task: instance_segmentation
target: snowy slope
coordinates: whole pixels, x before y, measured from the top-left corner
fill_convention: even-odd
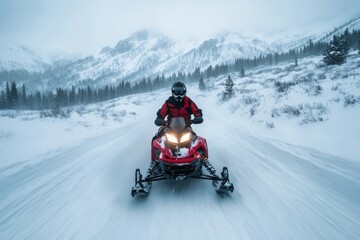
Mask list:
[[[129,80],[131,83],[137,81],[144,77],[152,77],[163,74],[167,75],[171,75],[180,71],[184,73],[193,72],[197,66],[203,68],[213,65],[224,63],[233,63],[236,58],[243,57],[252,57],[271,52],[273,48],[266,42],[253,37],[246,37],[237,33],[229,33],[220,35],[215,38],[201,42],[197,40],[179,41],[171,39],[159,33],[146,30],[142,30],[134,33],[127,38],[119,41],[114,47],[104,47],[99,54],[87,57],[64,67],[58,68],[48,72],[35,81],[43,84],[54,83],[71,86],[74,83],[85,80],[99,85],[116,83],[120,80]]]
[[[225,33],[213,38],[209,39],[201,43],[200,45],[193,48],[189,51],[184,53],[180,56],[177,56],[159,65],[154,71],[156,73],[161,73],[163,72],[168,75],[179,71],[187,73],[188,72],[193,72],[196,67],[204,69],[211,65],[214,66],[217,64],[227,63],[225,64],[234,63],[235,58],[250,58],[271,52],[275,49],[272,46],[266,42],[254,37],[248,37],[238,33]]]
[[[285,63],[275,66],[255,69],[248,72],[245,78],[240,79],[238,74],[232,77],[236,79],[234,87],[236,96],[222,105],[227,108],[234,114],[238,116],[239,121],[250,122],[255,125],[261,125],[273,130],[269,131],[269,136],[276,132],[289,142],[290,138],[293,143],[309,146],[315,145],[327,151],[356,159],[360,158],[360,155],[356,149],[360,147],[359,142],[351,136],[355,135],[360,138],[360,130],[355,124],[360,118],[360,114],[356,110],[360,102],[360,55],[354,51],[349,56],[346,64],[339,66],[324,66],[320,57],[311,57],[300,60],[296,68],[292,62]],[[354,124],[344,124],[349,117]],[[335,137],[340,130],[343,138]],[[224,87],[216,84],[212,87],[218,89]],[[350,137],[346,144],[341,143],[348,137]],[[305,138],[306,142],[299,138],[299,134]],[[324,122],[330,127],[324,127]],[[328,141],[321,141],[325,137]]]
[[[115,47],[105,50],[103,49],[101,54],[95,56],[91,60],[77,66],[72,70],[75,74],[79,74],[79,79],[84,79],[89,78],[94,79],[102,77],[106,75],[120,79],[135,73],[148,74],[151,72],[154,67],[174,56],[181,54],[181,52],[186,51],[181,46],[177,46],[174,41],[158,33],[155,33],[143,30],[132,34],[129,38],[119,41]]]
[[[193,180],[181,182],[166,181],[154,183],[151,193],[147,199],[131,199],[130,189],[134,182],[134,170],[138,167],[145,171],[149,163],[150,140],[157,129],[153,124],[155,113],[169,94],[168,89],[146,94],[129,96],[102,103],[72,109],[68,119],[39,118],[40,112],[1,112],[0,123],[0,239],[169,239],[228,239],[357,239],[360,234],[360,177],[359,146],[345,146],[359,143],[359,100],[347,105],[346,96],[350,94],[359,97],[359,71],[353,68],[359,61],[359,55],[352,55],[344,66],[327,67],[319,66],[317,57],[300,61],[297,69],[287,65],[258,69],[248,72],[246,79],[233,76],[237,91],[234,98],[225,102],[221,101],[222,84],[226,76],[207,80],[208,91],[200,92],[195,84],[188,85],[188,94],[204,112],[204,124],[194,126],[194,130],[208,141],[210,159],[218,170],[224,165],[228,166],[235,190],[231,196],[218,196],[209,182]],[[327,106],[330,112],[299,113],[294,116],[280,110],[285,104],[294,106],[315,101]],[[325,82],[323,76],[315,81],[297,82],[310,70],[316,75],[325,73]],[[296,83],[283,92],[277,92],[274,80]],[[315,82],[323,87],[320,94],[305,90]],[[326,143],[342,143],[336,148],[330,148]],[[310,116],[315,116],[316,122],[304,123]],[[279,109],[279,115],[272,117],[273,109]],[[255,113],[251,115],[251,107],[255,107]]]
[[[360,17],[352,19],[348,22],[347,22],[340,26],[335,28],[331,31],[330,32],[318,37],[317,41],[324,41],[328,42],[332,39],[333,35],[342,35],[347,28],[351,33],[352,30],[356,30],[360,29]]]
[[[38,55],[28,48],[22,45],[16,44],[12,45],[0,45],[0,71],[21,70],[26,70],[30,72],[43,72],[49,65]]]
[[[159,33],[155,33],[147,30],[142,30],[131,35],[129,38],[119,41],[115,47],[103,49],[102,54],[95,57],[88,63],[90,67],[85,67],[81,66],[82,71],[75,70],[76,73],[80,72],[80,78],[90,78],[94,79],[101,76],[105,73],[112,76],[116,73],[116,78],[123,78],[130,75],[136,79],[145,76],[161,75],[163,73],[167,75],[180,71],[185,72],[193,72],[197,66],[203,68],[217,64],[233,62],[235,58],[244,57],[252,57],[271,51],[271,46],[265,42],[255,38],[247,37],[237,33],[230,33],[219,35],[218,37],[201,42],[193,40],[189,42],[178,41],[170,39]]]

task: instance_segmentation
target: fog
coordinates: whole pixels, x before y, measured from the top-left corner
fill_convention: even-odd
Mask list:
[[[140,29],[149,29],[158,31],[175,38],[206,38],[225,31],[235,31],[250,35],[254,35],[264,39],[272,39],[288,34],[308,34],[327,31],[342,23],[360,15],[360,0],[304,0],[300,1],[278,0],[269,1],[263,0],[199,0],[195,1],[185,0],[175,0],[171,1],[159,0],[136,0],[132,1],[116,0],[80,0],[76,1],[66,0],[61,1],[49,0],[1,0],[0,5],[0,43],[20,43],[44,52],[63,51],[74,53],[89,54],[97,52],[103,47],[108,45],[113,46],[119,40]]]

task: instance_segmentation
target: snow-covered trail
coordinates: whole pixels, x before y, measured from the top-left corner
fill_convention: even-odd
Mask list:
[[[207,138],[210,151],[210,159],[219,171],[224,164],[229,167],[231,179],[236,189],[231,196],[221,196],[216,194],[210,182],[195,180],[176,182],[167,181],[154,183],[151,194],[146,198],[133,199],[130,195],[130,189],[134,181],[134,171],[138,167],[145,172],[149,163],[150,139],[154,135],[152,121],[141,121],[145,119],[153,119],[152,115],[145,116],[137,122],[120,128],[100,137],[88,140],[79,145],[45,156],[33,165],[15,165],[0,170],[0,239],[215,239],[357,239],[360,235],[360,164],[356,162],[328,155],[314,150],[289,145],[285,143],[261,139],[243,130],[235,123],[214,117],[210,114],[203,125],[193,127],[198,134]]]

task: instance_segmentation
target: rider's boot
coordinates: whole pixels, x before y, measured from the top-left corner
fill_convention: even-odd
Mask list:
[[[213,166],[208,159],[207,159],[203,161],[203,164],[204,166],[211,175],[215,177],[217,176],[216,174],[216,170]]]
[[[147,179],[153,176],[158,172],[158,161],[156,160],[152,160],[150,165],[147,171],[147,176],[144,178]]]

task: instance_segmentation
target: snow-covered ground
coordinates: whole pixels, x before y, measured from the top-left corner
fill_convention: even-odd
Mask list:
[[[119,98],[105,103],[73,108],[62,118],[46,118],[46,112],[24,112],[0,111],[0,239],[169,239],[232,239],[357,239],[360,234],[360,164],[359,160],[360,114],[360,56],[352,53],[345,65],[329,67],[319,66],[320,58],[310,58],[299,61],[299,66],[295,67],[290,63],[248,71],[245,79],[233,74],[236,91],[234,98],[222,102],[221,94],[226,76],[207,80],[208,91],[200,92],[195,84],[188,84],[188,94],[204,112],[204,124],[194,126],[194,130],[208,141],[210,160],[219,171],[223,165],[228,166],[235,191],[231,196],[218,196],[209,182],[194,180],[179,182],[166,181],[154,183],[151,194],[145,199],[133,199],[130,195],[135,168],[147,169],[150,155],[150,141],[157,129],[153,124],[155,113],[169,94],[169,90],[165,90]]]
[[[253,134],[257,133],[261,136],[278,139],[298,145],[315,148],[339,156],[360,160],[360,128],[357,124],[360,120],[360,55],[356,52],[352,52],[346,64],[339,66],[323,66],[321,57],[311,57],[300,60],[297,67],[292,63],[286,63],[272,67],[259,68],[249,72],[245,78],[239,79],[237,75],[233,76],[235,85],[235,97],[219,106],[226,108],[233,114],[223,113],[238,122]],[[222,90],[223,86],[215,84],[214,88]],[[265,125],[269,130],[263,130]]]

